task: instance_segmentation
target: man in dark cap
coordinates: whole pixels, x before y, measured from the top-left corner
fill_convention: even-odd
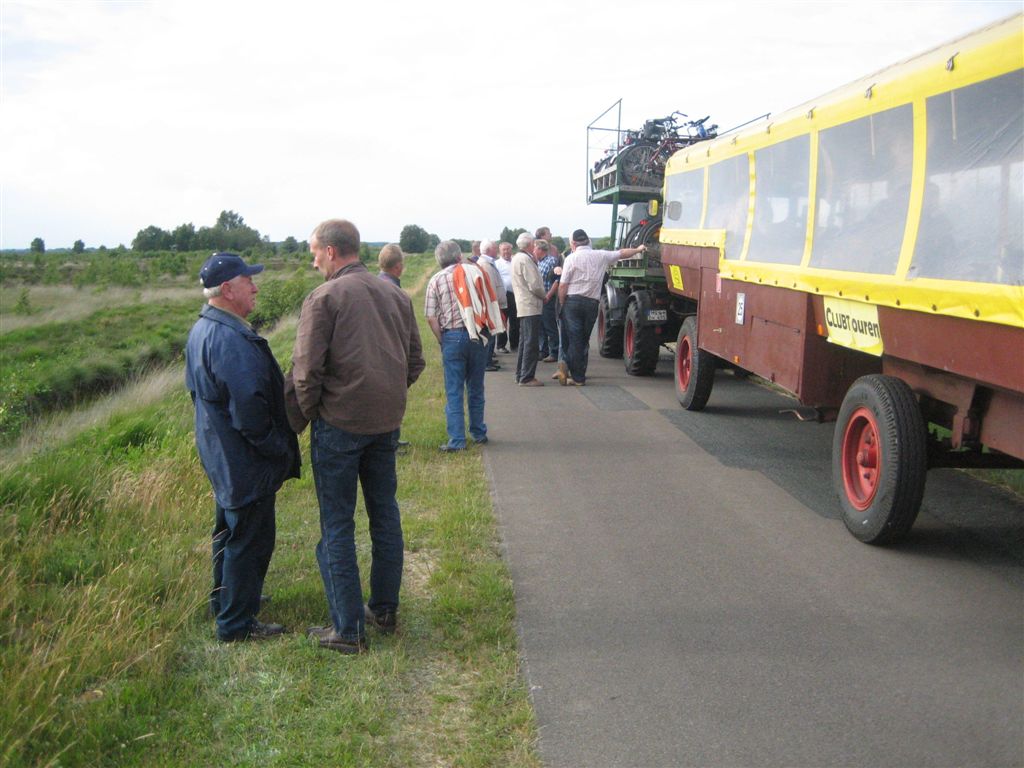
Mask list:
[[[646,250],[644,246],[613,251],[592,249],[588,235],[583,229],[573,231],[571,246],[572,252],[566,259],[561,276],[558,291],[559,301],[563,309],[563,320],[566,331],[566,347],[563,360],[559,361],[558,380],[564,386],[569,383],[579,386],[585,385],[589,354],[589,341],[598,313],[599,300],[607,268],[619,259],[631,257]]]
[[[195,407],[196,442],[200,458],[214,491],[216,520],[213,536],[213,587],[209,604],[216,619],[218,639],[225,641],[268,638],[284,632],[280,624],[266,624],[257,620],[263,584],[275,544],[275,494],[286,479],[299,476],[300,459],[297,438],[289,426],[285,409],[283,375],[265,340],[253,331],[246,319],[253,309],[258,290],[251,277],[264,269],[262,265],[248,265],[239,256],[229,253],[214,253],[201,268],[200,279],[208,302],[190,333],[186,347],[186,384]]]

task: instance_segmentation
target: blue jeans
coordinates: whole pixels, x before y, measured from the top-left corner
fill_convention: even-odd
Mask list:
[[[470,340],[468,332],[464,328],[442,331],[442,350],[443,368],[446,396],[446,422],[449,447],[464,448],[466,444],[463,392],[468,402],[470,434],[474,440],[480,441],[487,437],[487,429],[484,420],[484,383],[485,369],[488,361],[486,345]]]
[[[589,342],[598,314],[598,301],[579,295],[569,295],[566,300],[563,317],[566,328],[566,341],[565,360],[571,377],[575,382],[584,383],[589,359]]]
[[[543,305],[541,318],[542,326],[539,355],[543,358],[550,357],[558,358],[560,349],[557,309],[557,297],[553,297]]]
[[[216,520],[212,538],[212,557],[213,587],[210,597],[210,610],[216,618],[217,634],[220,639],[226,640],[244,637],[249,633],[252,623],[259,611],[262,589],[275,544],[276,531],[275,508],[276,494],[270,494],[244,507],[228,509],[215,505]]]
[[[395,456],[399,431],[370,435],[358,435],[332,426],[320,418],[312,423],[311,444],[311,463],[320,511],[321,538],[315,550],[328,604],[330,618],[336,632],[346,639],[352,640],[364,637],[363,597],[356,554],[354,514],[357,496],[357,482],[361,486],[368,519],[371,542],[370,598],[367,605],[376,613],[394,612],[398,607],[402,573],[404,544],[399,509],[396,500],[397,481]]]

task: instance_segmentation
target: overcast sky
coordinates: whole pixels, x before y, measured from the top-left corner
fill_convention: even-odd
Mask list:
[[[496,236],[504,226],[534,228],[547,224],[559,235],[581,226],[606,235],[611,208],[586,205],[587,124],[621,96],[624,128],[679,110],[727,128],[769,111],[776,113],[988,23],[1022,11],[1023,2],[736,2],[520,0],[509,2],[239,2],[155,0],[134,2],[0,1],[0,248],[24,248],[38,235],[51,247],[130,244],[138,230],[152,224],[168,230],[185,222],[212,227],[220,210],[231,209],[271,240],[304,239],[323,218],[349,217],[367,241],[397,240],[403,225],[415,223],[443,238]]]

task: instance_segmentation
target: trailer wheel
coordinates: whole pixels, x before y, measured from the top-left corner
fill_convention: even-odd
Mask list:
[[[601,357],[619,359],[623,356],[623,326],[611,326],[608,321],[608,301],[606,293],[602,293],[599,303],[599,307],[597,323],[598,333],[598,350]]]
[[[658,362],[660,346],[659,338],[655,327],[642,325],[640,321],[640,309],[639,302],[633,300],[627,309],[623,340],[624,359],[626,372],[630,375],[639,376],[648,376],[654,374]]]
[[[859,378],[847,392],[839,413],[833,441],[833,481],[840,500],[845,525],[856,538],[865,543],[880,544],[892,543],[907,533],[916,519],[923,495],[927,468],[926,451],[926,427],[914,393],[904,381],[891,376],[871,375]]]
[[[715,359],[713,355],[698,348],[696,320],[693,316],[688,316],[682,323],[677,338],[674,363],[675,383],[677,398],[682,407],[691,411],[699,411],[704,408],[709,398],[714,383]]]

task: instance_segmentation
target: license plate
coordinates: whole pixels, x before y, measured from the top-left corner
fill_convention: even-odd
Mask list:
[[[662,322],[667,320],[667,309],[653,309],[651,310],[647,310],[646,315],[646,320],[650,322]]]

